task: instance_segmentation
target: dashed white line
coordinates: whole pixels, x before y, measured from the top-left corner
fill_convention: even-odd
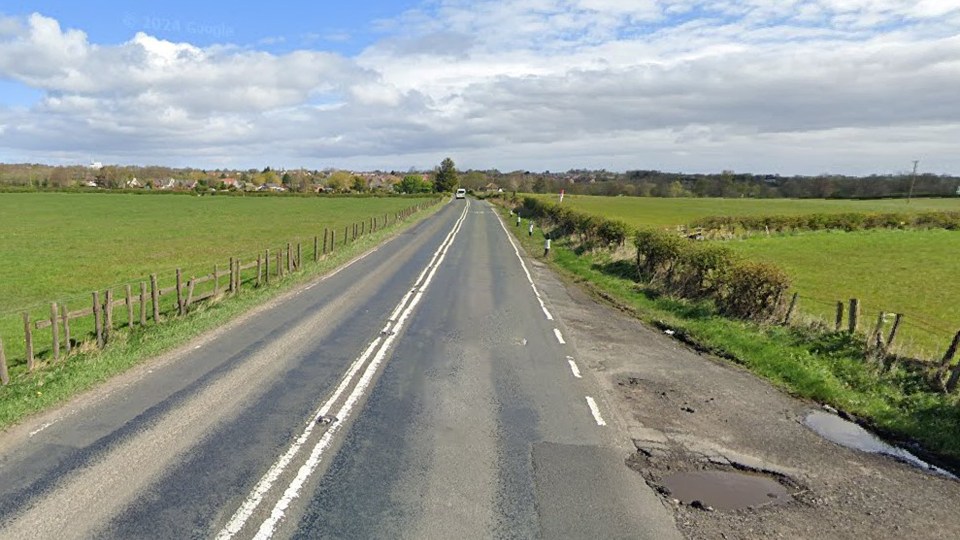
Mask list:
[[[534,282],[530,273],[521,256],[518,248],[500,217],[495,213],[499,224],[506,234],[507,238],[514,250],[528,281],[529,282],[547,320],[553,320],[553,316],[548,310]]]
[[[586,396],[586,400],[592,414],[598,426],[605,426],[606,424],[601,415],[598,407],[594,399],[590,396]]]
[[[377,336],[362,354],[355,360],[331,397],[314,413],[301,435],[267,472],[217,536],[218,540],[230,539],[240,532],[280,476],[306,442],[316,425],[316,418],[327,414],[371,355],[376,351],[376,354],[336,415],[340,420],[328,429],[313,448],[310,455],[271,512],[269,516],[259,527],[256,538],[270,538],[289,505],[298,496],[304,484],[320,463],[323,453],[330,445],[333,437],[350,414],[354,406],[366,390],[401,327],[421,298],[443,260],[467,214],[467,207],[463,213],[416,281],[413,288],[404,295],[383,330],[385,336]]]
[[[567,355],[567,360],[573,374],[574,378],[582,378],[578,367],[573,358]]]
[[[559,329],[555,328],[553,329],[554,333],[557,339],[560,344],[566,344],[566,343]]]

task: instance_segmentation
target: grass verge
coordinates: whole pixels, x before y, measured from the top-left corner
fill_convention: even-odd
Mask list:
[[[307,262],[302,271],[289,274],[262,287],[245,287],[239,295],[209,304],[201,304],[197,310],[182,318],[170,317],[160,325],[154,326],[115,329],[111,334],[111,343],[101,351],[88,345],[60,362],[46,361],[38,363],[38,369],[32,373],[11,372],[11,385],[0,387],[0,431],[20,422],[29,415],[55,407],[138,364],[170,351],[211,330],[220,327],[250,310],[304,283],[330,272],[431,215],[444,206],[440,204],[429,207],[397,225],[363,236],[316,263]]]
[[[883,372],[864,362],[863,344],[843,333],[822,333],[800,328],[760,325],[727,319],[718,315],[711,304],[688,302],[660,295],[637,281],[633,262],[615,259],[609,252],[579,253],[569,240],[554,239],[547,263],[561,275],[652,325],[673,330],[679,338],[697,348],[738,363],[795,396],[828,404],[855,416],[869,427],[919,453],[933,462],[954,470],[960,469],[960,407],[955,396],[932,392],[922,374],[902,366]],[[519,230],[508,226],[531,257],[543,260],[544,231],[537,229],[533,236],[515,233]]]

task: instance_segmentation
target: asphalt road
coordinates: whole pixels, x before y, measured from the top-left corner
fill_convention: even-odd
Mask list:
[[[6,434],[0,442],[0,538],[366,538],[375,537],[442,538],[662,538],[679,537],[669,511],[624,460],[631,448],[590,373],[583,370],[548,297],[539,291],[491,207],[475,201],[453,201],[431,217],[334,274],[321,279],[158,361],[121,377],[104,388]]]

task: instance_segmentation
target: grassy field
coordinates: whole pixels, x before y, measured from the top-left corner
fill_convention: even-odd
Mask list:
[[[688,224],[699,218],[710,216],[769,215],[798,215],[816,213],[874,212],[960,211],[960,197],[952,199],[914,199],[909,205],[903,200],[871,200],[863,201],[841,200],[777,199],[662,198],[579,196],[567,195],[562,204],[578,209],[622,220],[636,227],[664,227]],[[538,197],[556,201],[557,195],[538,195]]]
[[[336,229],[338,242],[343,240],[344,226],[386,214],[390,215],[426,199],[394,198],[206,197],[106,194],[30,193],[0,193],[0,337],[4,338],[8,358],[23,355],[21,311],[29,310],[35,318],[49,316],[49,301],[66,302],[72,311],[90,304],[90,291],[128,283],[137,284],[155,272],[161,277],[161,287],[172,285],[175,268],[182,268],[185,277],[210,274],[215,263],[225,270],[230,257],[239,257],[247,263],[268,248],[275,252],[288,242],[303,241],[304,258],[312,256],[313,236],[322,235],[325,227]]]
[[[806,233],[793,236],[758,236],[743,240],[728,241],[727,245],[751,259],[768,261],[783,267],[794,280],[794,287],[803,296],[802,311],[833,321],[836,301],[857,298],[861,300],[864,326],[873,325],[879,311],[903,313],[905,317],[901,343],[905,351],[928,359],[941,355],[960,326],[960,287],[955,286],[960,269],[960,262],[955,255],[960,252],[960,232],[940,230],[911,231],[889,230],[872,230],[856,232],[826,232]]]

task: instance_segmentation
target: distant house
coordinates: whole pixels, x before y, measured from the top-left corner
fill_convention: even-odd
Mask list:
[[[257,191],[283,192],[288,191],[284,187],[278,184],[272,183],[266,183],[259,187]]]
[[[169,178],[165,180],[154,180],[154,188],[162,190],[171,190],[175,188],[177,184],[176,180],[172,178]]]
[[[220,179],[220,183],[224,184],[228,188],[242,188],[242,183],[238,179],[231,177]]]
[[[487,191],[496,192],[500,190],[499,186],[493,183],[489,183],[481,188],[480,187],[480,191]]]
[[[133,178],[125,183],[125,187],[130,188],[138,188],[143,187],[143,185],[137,178]]]
[[[82,186],[87,187],[95,188],[99,187],[97,183],[95,181],[89,180],[81,183]]]

